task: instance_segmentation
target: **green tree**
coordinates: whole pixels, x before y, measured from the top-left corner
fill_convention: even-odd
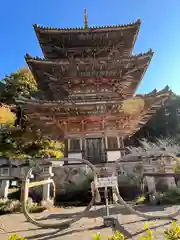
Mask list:
[[[174,95],[173,97],[167,100],[162,108],[157,111],[147,123],[147,124],[140,129],[131,139],[131,143],[136,141],[138,139],[145,138],[152,141],[158,138],[167,137],[176,138],[179,142],[180,136],[180,96],[176,95],[177,96]],[[128,140],[127,143],[128,145]]]
[[[35,129],[33,125],[33,127],[26,125],[29,126],[23,129],[19,128],[14,128],[8,129],[10,128],[5,128],[0,130],[0,155],[5,157],[14,158],[22,158],[26,156],[29,156],[33,158],[40,157],[50,157],[59,158],[63,156],[64,145],[60,142],[53,143],[56,142],[43,135],[43,134],[40,129]]]
[[[3,79],[2,79],[0,87],[0,101],[5,103],[10,104],[14,103],[15,98],[17,98],[20,96],[29,96],[33,93],[37,91],[37,84],[31,72],[30,72],[28,68],[21,68],[21,69],[15,72],[8,75]]]
[[[15,106],[15,99],[21,96],[29,97],[38,90],[36,82],[31,72],[26,68],[21,68],[21,69],[5,77],[0,83],[0,102],[6,103],[6,105],[1,104],[0,109],[0,123],[1,127],[0,132],[0,155],[5,156],[10,158],[25,157],[23,156],[40,157],[46,156],[55,157],[63,157],[63,143],[60,148],[56,148],[56,146],[52,146],[52,140],[46,137],[49,135],[47,129],[43,130],[42,125],[38,125],[34,122],[31,121],[24,115],[23,110],[20,106]],[[15,114],[11,112],[9,105],[14,106]]]

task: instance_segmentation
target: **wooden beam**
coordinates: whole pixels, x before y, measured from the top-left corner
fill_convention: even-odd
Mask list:
[[[31,182],[26,185],[28,188],[39,187],[37,186],[45,185],[51,183],[53,183],[53,180],[51,179],[47,179],[49,180],[44,180],[35,182]]]

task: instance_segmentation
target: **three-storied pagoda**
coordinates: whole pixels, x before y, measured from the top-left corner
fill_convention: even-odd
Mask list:
[[[30,118],[43,123],[42,127],[46,127],[57,126],[57,130],[61,129],[68,144],[68,157],[83,158],[90,160],[94,164],[109,162],[113,161],[120,157],[123,149],[123,137],[130,136],[143,126],[169,96],[170,91],[166,88],[159,92],[155,90],[149,94],[143,95],[134,95],[137,88],[140,83],[153,55],[151,50],[146,53],[137,55],[132,55],[132,50],[136,41],[141,24],[140,20],[126,25],[95,27],[89,27],[87,15],[86,11],[84,12],[84,28],[58,29],[60,28],[47,28],[34,25],[34,29],[44,55],[44,59],[34,58],[27,54],[25,59],[37,82],[40,92],[37,98],[26,99],[22,98],[17,101],[23,105],[25,112]]]

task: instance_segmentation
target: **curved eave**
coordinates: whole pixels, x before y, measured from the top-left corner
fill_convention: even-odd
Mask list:
[[[16,102],[19,102],[23,104],[32,105],[42,106],[49,107],[57,107],[61,105],[65,107],[65,105],[69,106],[70,105],[76,107],[77,105],[82,106],[82,105],[86,105],[86,103],[82,104],[83,103],[77,103],[71,102],[67,100],[57,100],[59,101],[53,100],[55,101],[40,100],[33,98],[29,99],[24,97],[20,97],[19,99],[16,99]],[[151,102],[151,107],[147,110],[151,110],[151,108],[164,101],[170,96],[172,92],[168,90],[167,91],[165,87],[164,89],[150,96],[146,95],[138,95],[133,98],[137,99],[135,98],[141,98],[145,100],[145,102]],[[90,105],[95,104],[100,104],[97,102],[93,103],[90,103]],[[119,103],[121,102],[120,100]],[[100,102],[101,104],[101,101]]]
[[[113,58],[111,59],[102,60],[102,63],[100,59],[99,62],[99,66],[100,66],[99,70],[100,70],[102,65],[107,65],[108,70],[111,66],[112,65],[117,67],[117,69],[122,67],[124,63],[125,65],[132,62],[130,61],[137,63],[137,67],[135,67],[134,71],[136,71],[136,68],[140,70],[140,72],[138,75],[138,79],[135,80],[137,81],[133,81],[130,88],[132,89],[132,93],[131,93],[133,96],[144,75],[151,61],[153,54],[152,50],[149,50],[149,51],[145,53],[141,53],[137,55],[124,58],[125,57],[120,57],[117,61],[117,63],[115,63]],[[39,83],[43,82],[43,79],[41,74],[36,71],[37,64],[40,71],[40,68],[42,73],[46,71],[47,67],[51,69],[51,67],[56,66],[61,68],[64,64],[65,67],[70,67],[71,63],[72,62],[68,60],[64,61],[53,61],[42,59],[38,57],[34,58],[29,55],[25,56],[26,61],[34,76],[37,82]],[[80,60],[76,62],[78,63],[76,64],[93,65],[93,63],[89,63],[88,59],[86,62],[82,63],[81,64]],[[57,78],[53,76],[53,73],[51,73],[51,70],[47,70],[47,75],[48,73],[53,77],[50,77],[56,81],[57,81]],[[71,78],[69,75],[66,77]],[[122,60],[124,61],[122,62],[118,62]],[[113,64],[112,62],[113,59]]]
[[[156,111],[160,109],[165,101],[172,95],[172,93],[166,86],[165,88],[158,92],[154,91],[149,94],[143,95],[138,95],[134,98],[140,98],[144,99],[145,103],[145,107],[138,119],[132,119],[132,121],[126,126],[122,130],[121,134],[124,136],[131,136],[134,134],[147,123],[154,114],[156,114]],[[37,109],[39,114],[41,114],[40,108],[42,108],[42,116],[44,111],[43,108],[50,108],[48,109],[64,107],[72,107],[76,108],[78,104],[73,104],[69,106],[68,102],[62,101],[41,101],[34,99],[28,99],[22,98],[17,101],[17,102],[21,102],[29,113],[30,115],[36,113],[36,109]],[[73,118],[76,116],[72,116],[69,118]],[[147,108],[148,104],[150,106]],[[48,119],[44,119],[45,121]],[[68,117],[67,115],[65,118]],[[78,116],[75,117],[78,118]],[[119,103],[120,104],[121,100]],[[32,115],[31,118],[33,117]]]
[[[34,24],[33,26],[36,33],[41,33],[39,32],[47,33],[45,32],[52,33],[73,33],[90,32],[96,32],[118,30],[116,31],[130,29],[135,28],[139,28],[141,24],[141,20],[139,18],[137,21],[132,23],[119,25],[105,26],[97,26],[86,28],[81,27],[79,28],[55,28],[39,26],[40,25]]]
[[[159,97],[157,96],[162,97],[160,96],[165,97],[169,97],[173,94],[174,94],[171,90],[168,85],[166,86],[162,89],[163,90],[158,91],[155,89],[151,92],[147,94],[143,95],[141,94],[137,94],[136,97],[143,97],[150,98]]]
[[[144,70],[139,80],[135,86],[134,89],[133,95],[134,95],[137,89],[142,81],[145,74],[151,62],[152,58],[154,54],[154,53],[151,48],[148,52],[148,53],[149,54],[145,55],[149,57],[147,63],[144,68]]]
[[[26,55],[25,59],[37,82],[37,83],[41,83],[43,80],[41,74],[36,72],[36,64],[37,64],[40,71],[40,68],[42,73],[46,71],[46,66],[47,66],[49,70],[49,66],[56,66],[61,68],[64,65],[66,67],[70,66],[71,63],[68,59],[65,63],[65,61],[51,61],[39,58],[32,58],[31,56],[27,55]],[[133,96],[144,75],[151,61],[153,54],[152,50],[150,50],[146,53],[142,54],[142,53],[137,55],[124,58],[119,58],[119,60],[123,60],[125,65],[126,64],[131,63],[131,61],[137,62],[137,69],[141,69],[140,74],[138,74],[138,79],[131,84],[133,84],[132,89],[132,94]],[[107,68],[110,68],[111,64],[111,60],[106,60],[102,65],[107,65]],[[113,62],[113,66],[117,65],[116,66],[118,70],[119,67],[121,67],[121,63],[117,61],[117,64]],[[52,79],[58,80],[57,79],[57,78],[53,76],[53,72],[52,74],[50,69],[47,73],[48,74],[52,75]],[[88,61],[83,64],[88,65],[94,64],[92,63],[88,63]],[[101,67],[101,60],[98,61],[100,61],[100,65],[99,66]],[[82,64],[84,63],[81,63],[77,61],[77,63]],[[71,78],[71,75],[66,77]]]
[[[152,117],[163,105],[169,98],[173,93],[172,92],[167,85],[166,87],[158,92],[157,91],[156,89],[154,90],[150,93],[145,95],[144,96],[147,101],[152,100],[152,103],[150,108],[146,111],[140,115],[140,119],[135,123],[133,128],[129,130],[126,134],[126,136],[131,136],[133,135],[144,126],[147,124],[147,123]],[[137,95],[139,97],[144,95],[138,95]]]
[[[48,60],[44,58],[36,57],[38,56],[34,57],[30,56],[28,53],[25,55],[25,59],[27,63],[31,62],[38,63],[51,64],[60,65],[65,63],[66,61],[63,60],[55,61]],[[151,48],[149,51],[145,53],[141,53],[136,55],[134,55],[127,57],[118,57],[120,58],[116,61],[123,59],[121,60],[137,60],[141,58],[149,58],[151,59],[154,53]],[[71,61],[67,60],[67,64],[68,63]],[[112,59],[113,61],[113,58]]]

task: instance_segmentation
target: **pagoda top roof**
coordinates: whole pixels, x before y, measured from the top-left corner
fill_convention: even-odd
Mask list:
[[[76,33],[89,32],[93,32],[110,31],[116,31],[129,29],[134,28],[139,28],[141,24],[141,20],[139,18],[137,21],[127,24],[116,25],[108,26],[101,26],[85,27],[67,28],[58,28],[46,27],[35,24],[33,26],[35,31],[37,32],[41,32],[58,33]]]
[[[120,51],[122,55],[130,55],[134,46],[135,42],[137,38],[141,22],[139,18],[136,22],[126,24],[110,26],[93,26],[95,27],[88,26],[88,19],[86,9],[84,15],[84,27],[74,28],[59,28],[45,27],[34,24],[33,26],[41,48],[44,55],[46,59],[52,59],[67,58],[67,56],[74,56],[78,57],[82,56],[107,56],[116,47],[118,51]]]

